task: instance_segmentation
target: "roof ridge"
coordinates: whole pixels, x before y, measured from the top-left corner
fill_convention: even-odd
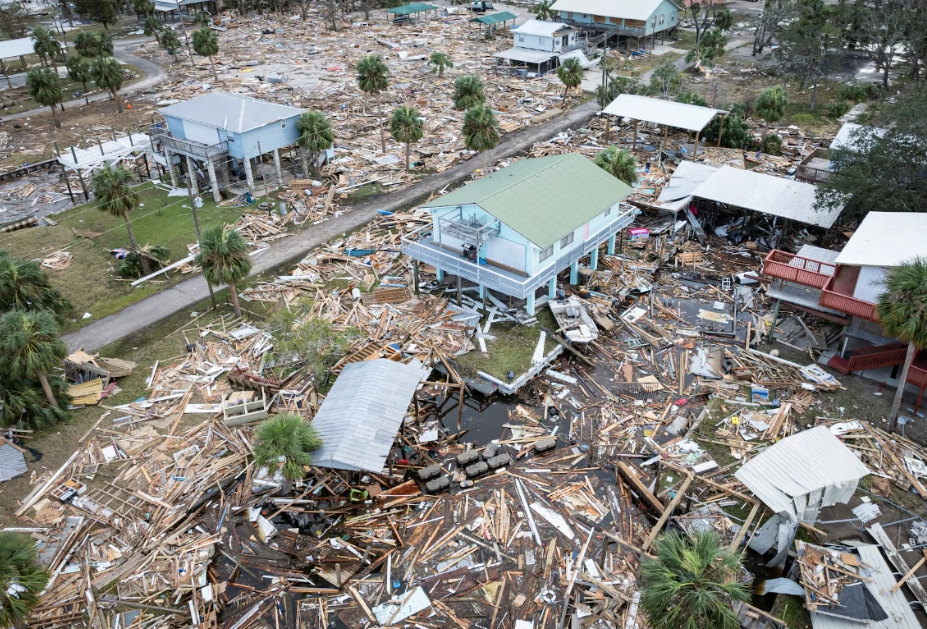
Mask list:
[[[530,175],[526,175],[518,180],[505,185],[501,188],[485,195],[474,202],[477,206],[480,202],[498,195],[522,183],[531,176],[535,176],[552,168],[555,164],[563,162],[566,159],[574,155],[579,155],[576,153],[568,153],[564,154],[537,158],[534,159],[551,159],[551,164],[545,166],[539,170],[534,172]],[[491,179],[492,175],[488,175],[486,179]],[[503,172],[504,168],[497,172]],[[560,159],[552,159],[554,158],[562,158]]]

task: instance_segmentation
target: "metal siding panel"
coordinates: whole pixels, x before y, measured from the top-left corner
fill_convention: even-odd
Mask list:
[[[870,303],[876,303],[879,297],[886,289],[885,281],[888,273],[888,269],[872,266],[862,266],[854,288],[853,297]]]
[[[660,4],[660,0],[623,0],[619,3],[612,0],[558,0],[551,6],[554,11],[573,12],[575,20],[575,13],[627,19],[646,20]]]
[[[24,473],[28,470],[23,454],[17,449],[8,443],[2,443],[0,446],[0,482],[9,480]]]
[[[167,116],[165,119],[170,133],[174,136],[182,139],[186,139],[183,120],[175,117]]]
[[[262,153],[268,153],[274,150],[295,144],[299,136],[296,125],[297,115],[285,121],[278,121],[242,134],[242,149],[247,156],[254,157]]]

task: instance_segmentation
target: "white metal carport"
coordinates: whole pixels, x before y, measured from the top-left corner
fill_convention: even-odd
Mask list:
[[[629,118],[635,121],[635,130],[632,148],[636,148],[638,124],[641,120],[661,125],[664,129],[664,141],[666,138],[668,127],[682,128],[696,133],[693,155],[697,153],[700,132],[719,114],[727,115],[729,111],[630,94],[621,94],[603,110],[603,114],[616,116],[620,118]]]

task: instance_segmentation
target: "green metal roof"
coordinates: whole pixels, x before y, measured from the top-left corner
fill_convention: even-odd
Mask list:
[[[505,11],[486,15],[482,15],[471,19],[470,22],[476,22],[487,25],[490,25],[510,20],[514,20],[517,16],[509,12]]]
[[[540,248],[545,249],[632,193],[631,187],[612,176],[578,153],[521,160],[421,206],[431,208],[475,204]]]
[[[405,15],[427,11],[436,9],[438,7],[425,3],[414,3],[410,4],[388,9],[386,11],[387,13],[399,15]]]

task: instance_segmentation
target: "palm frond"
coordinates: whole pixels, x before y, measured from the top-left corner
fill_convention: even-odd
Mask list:
[[[197,264],[203,269],[203,273],[210,285],[233,284],[245,278],[251,270],[251,262],[248,253],[248,244],[236,230],[224,231],[221,226],[214,226],[203,231],[200,244],[201,248],[197,258]]]
[[[256,466],[279,466],[284,476],[291,480],[297,480],[303,477],[303,466],[311,464],[311,452],[321,447],[322,442],[312,425],[305,422],[301,416],[290,413],[283,413],[262,423],[256,431],[257,441],[254,448]]]
[[[490,108],[479,104],[470,108],[465,112],[463,126],[464,141],[467,148],[478,152],[482,152],[494,148],[498,142],[500,137],[496,128],[497,122],[494,114]]]

